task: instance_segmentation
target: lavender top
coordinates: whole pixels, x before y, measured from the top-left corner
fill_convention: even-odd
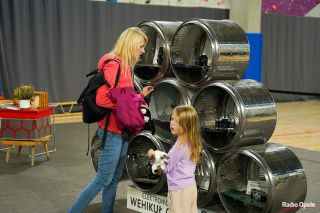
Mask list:
[[[189,186],[196,184],[195,179],[195,175],[194,175],[196,167],[196,166],[192,161],[190,158],[189,151],[190,151],[190,147],[186,145],[185,146],[181,146],[177,145],[178,140],[173,147],[170,150],[168,154],[169,157],[167,166],[165,163],[164,168],[164,173],[166,173],[168,185],[168,190],[171,191],[180,190]]]

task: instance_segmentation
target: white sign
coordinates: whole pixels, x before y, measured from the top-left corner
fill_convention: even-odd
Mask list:
[[[126,186],[127,194],[127,208],[143,213],[169,213],[169,209],[168,204],[167,197],[162,195],[149,193],[140,191],[133,186]],[[203,208],[198,208],[198,213],[224,213],[226,212],[223,207],[219,204],[216,205]]]
[[[151,212],[156,213],[168,213],[169,209],[167,201],[167,197],[165,196],[154,194],[143,192],[136,189],[135,187],[131,186],[126,186],[127,192],[127,208],[138,211],[143,213],[147,213]]]
[[[208,190],[210,183],[210,181],[208,177],[204,177],[203,180],[202,180],[200,185],[199,186],[200,189]]]

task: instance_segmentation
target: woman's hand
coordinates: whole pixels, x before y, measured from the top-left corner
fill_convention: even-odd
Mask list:
[[[147,86],[143,88],[143,92],[142,92],[145,97],[149,95],[154,89],[154,87],[152,86]]]
[[[148,105],[145,103],[146,104],[141,104],[141,107],[143,107],[147,109],[149,109]]]

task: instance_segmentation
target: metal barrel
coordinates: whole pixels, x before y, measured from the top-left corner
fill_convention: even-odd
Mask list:
[[[159,193],[167,191],[167,183],[165,174],[161,174],[160,176],[152,174],[151,171],[150,160],[148,156],[148,150],[150,149],[162,151],[168,153],[170,146],[169,144],[163,143],[148,131],[140,132],[134,137],[129,141],[129,145],[128,150],[126,161],[126,167],[129,177],[136,187],[140,190],[146,192],[155,193]]]
[[[188,87],[197,88],[201,87],[205,82],[215,80],[230,80],[241,79],[245,73],[249,62],[250,54],[250,48],[248,39],[243,29],[237,24],[229,20],[190,19],[182,23],[177,29],[172,40],[170,53],[172,69],[176,77]]]
[[[96,131],[92,139],[90,147],[91,158],[93,165],[94,168],[97,173],[98,170],[98,163],[100,158],[101,152],[101,143],[98,135],[98,131]]]
[[[173,109],[177,106],[182,105],[191,105],[193,96],[196,92],[183,86],[177,79],[173,78],[166,78],[157,83],[154,87],[154,91],[151,93],[149,106],[153,121],[154,121],[155,130],[155,134],[161,141],[172,144],[176,141],[176,137],[171,134],[170,127],[170,120],[172,113]]]
[[[237,80],[215,81],[204,85],[194,97],[193,106],[198,112],[201,129],[204,142],[216,152],[226,152],[236,147],[253,145],[266,143],[272,135],[275,129],[277,116],[275,103],[271,95],[268,90],[264,85],[257,81],[249,79]]]
[[[146,21],[139,24],[138,27],[145,33],[148,38],[148,42],[145,48],[145,52],[140,58],[136,65],[134,70],[135,76],[137,80],[144,84],[148,85],[152,85],[156,83],[165,77],[173,77],[174,74],[170,65],[170,44],[175,31],[182,22],[176,21],[177,22],[161,21]]]
[[[198,207],[202,207],[210,205],[213,205],[221,202],[217,191],[216,184],[216,180],[217,170],[219,162],[222,157],[222,154],[218,154],[214,153],[209,149],[204,146],[203,147],[202,153],[201,157],[200,162],[197,166],[195,172],[195,176],[197,187],[198,192],[197,203]]]
[[[229,152],[222,158],[218,169],[217,178],[217,189],[222,202],[227,211],[231,213],[248,212],[257,213],[264,212],[270,212],[274,213],[281,212],[296,212],[297,208],[287,209],[283,209],[283,202],[288,203],[294,203],[298,204],[305,201],[307,190],[307,182],[305,172],[300,161],[294,153],[285,146],[273,143],[268,143],[257,145],[237,148]]]

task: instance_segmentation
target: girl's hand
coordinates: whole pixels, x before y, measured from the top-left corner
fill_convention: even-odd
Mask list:
[[[142,92],[145,97],[149,95],[154,89],[154,87],[152,86],[147,86],[143,88],[143,92]]]
[[[161,169],[160,165],[158,165],[157,168],[157,174],[160,175],[162,174],[164,170]]]

